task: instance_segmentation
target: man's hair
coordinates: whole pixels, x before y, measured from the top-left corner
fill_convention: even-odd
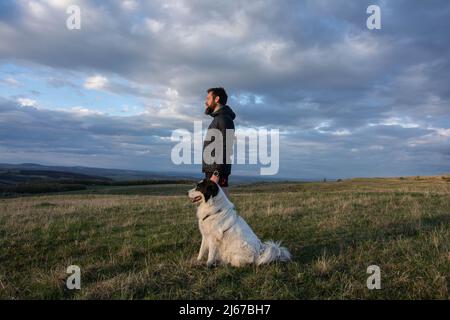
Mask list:
[[[224,105],[227,103],[227,99],[228,97],[226,92],[224,88],[222,87],[219,87],[215,88],[211,88],[207,90],[207,94],[208,93],[212,92],[213,96],[218,96],[220,104]]]

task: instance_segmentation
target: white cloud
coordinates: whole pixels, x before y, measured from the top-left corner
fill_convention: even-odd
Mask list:
[[[351,134],[349,130],[345,129],[341,129],[343,130],[338,130],[331,132],[332,135],[339,136],[347,136]]]
[[[84,87],[87,89],[96,90],[100,90],[105,89],[105,88],[108,84],[108,80],[106,77],[99,75],[95,75],[90,77],[89,77],[85,80]]]
[[[403,128],[418,128],[421,126],[418,124],[413,122],[408,118],[394,117],[390,117],[386,119],[377,123],[370,123],[367,125],[372,126],[377,126],[381,125],[390,126],[399,126]]]
[[[437,135],[444,138],[450,138],[450,129],[448,128],[429,128],[435,130]]]
[[[179,94],[177,90],[176,89],[168,88],[167,87],[166,94],[167,98],[171,100],[176,100],[178,98]]]
[[[444,128],[428,127],[427,129],[433,131],[423,136],[422,136],[409,139],[407,143],[410,146],[414,147],[418,145],[422,145],[443,144],[450,141],[450,129],[448,128]]]
[[[156,33],[160,32],[163,29],[164,25],[163,23],[157,20],[149,18],[147,18],[145,22],[146,26],[151,32]]]
[[[72,0],[47,0],[47,3],[51,6],[60,9],[64,9],[68,8],[71,4],[77,4]]]
[[[187,15],[191,13],[191,11],[186,1],[182,0],[175,0],[171,1],[163,1],[163,6],[162,4],[163,9],[164,9],[173,14],[182,16],[183,15]]]
[[[20,106],[25,107],[36,107],[37,105],[37,101],[32,99],[26,98],[18,98],[17,101],[18,102]]]
[[[138,3],[134,0],[125,0],[121,2],[122,7],[127,10],[132,11],[136,9],[138,5]]]
[[[17,80],[12,77],[8,77],[6,78],[2,81],[2,82],[12,87],[20,87],[21,85],[21,83]]]
[[[105,114],[104,113],[79,106],[75,106],[75,107],[70,108],[70,112],[80,116],[100,115],[101,115]]]
[[[37,1],[28,1],[27,4],[28,9],[30,14],[38,18],[42,18],[45,17],[46,13],[45,7],[40,3]]]

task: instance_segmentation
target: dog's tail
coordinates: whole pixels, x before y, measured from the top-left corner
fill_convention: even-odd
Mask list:
[[[287,261],[291,260],[291,255],[287,248],[281,246],[281,242],[268,241],[263,244],[263,249],[260,255],[257,259],[256,263],[257,265],[266,264],[276,261]]]

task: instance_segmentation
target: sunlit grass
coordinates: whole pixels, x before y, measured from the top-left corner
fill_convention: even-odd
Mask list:
[[[184,195],[189,185],[110,187],[102,189],[0,200],[0,299],[38,298],[75,299],[109,298],[130,299],[314,299],[449,299],[447,275],[450,271],[450,179],[439,177],[412,177],[401,179],[361,179],[322,183],[271,183],[231,187],[231,197],[237,209],[261,239],[282,240],[294,256],[292,263],[256,267],[232,268],[225,265],[211,270],[194,262],[201,241],[194,208]],[[71,291],[65,288],[66,267],[73,264],[81,266],[82,290]],[[367,290],[367,267],[373,264],[381,266],[382,290]]]

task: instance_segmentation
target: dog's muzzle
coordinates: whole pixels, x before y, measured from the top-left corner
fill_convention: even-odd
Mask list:
[[[187,191],[187,195],[190,200],[192,203],[196,203],[200,201],[201,200],[201,196],[197,196],[192,198],[190,195],[190,192],[192,191]]]

